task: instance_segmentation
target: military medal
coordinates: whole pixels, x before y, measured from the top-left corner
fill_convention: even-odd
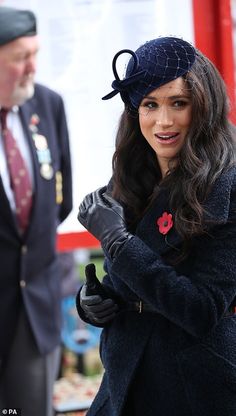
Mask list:
[[[57,171],[55,175],[56,183],[56,202],[57,204],[61,204],[63,201],[63,192],[62,179],[62,175],[61,171]]]
[[[37,125],[40,121],[40,119],[38,115],[37,114],[33,114],[31,117],[30,124],[29,123],[29,128],[32,132],[33,133],[37,133],[38,129]]]
[[[49,180],[52,179],[53,175],[53,169],[51,165],[52,164],[46,163],[42,163],[40,169],[41,176],[45,179]]]
[[[47,141],[45,137],[46,136],[44,136],[40,134],[34,134],[34,138],[35,146],[37,150],[42,150],[40,151],[47,149],[48,145],[47,146]]]
[[[43,178],[47,180],[49,180],[53,178],[54,172],[52,165],[52,161],[51,154],[46,137],[43,135],[38,133],[38,129],[37,124],[38,124],[40,120],[37,114],[33,114],[31,118],[30,126],[29,127],[31,131],[35,146],[39,163],[40,165],[40,173]]]

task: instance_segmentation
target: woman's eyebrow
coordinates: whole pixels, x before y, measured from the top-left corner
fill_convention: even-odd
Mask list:
[[[175,99],[184,98],[190,98],[190,94],[188,93],[179,93],[181,94],[176,94],[172,96],[153,96],[149,95],[142,98],[145,99],[157,100],[163,98]]]
[[[167,97],[168,98],[173,99],[186,98],[190,98],[190,94],[186,93],[181,93],[183,94],[179,94]]]

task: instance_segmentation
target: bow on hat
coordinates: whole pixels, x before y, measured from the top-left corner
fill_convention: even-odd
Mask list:
[[[126,104],[128,98],[126,93],[128,90],[130,85],[138,81],[143,77],[145,77],[146,71],[147,70],[142,70],[122,80],[119,77],[118,72],[117,74],[116,63],[117,59],[120,55],[124,53],[128,53],[131,54],[134,60],[133,72],[134,72],[138,69],[139,63],[138,57],[134,51],[127,49],[123,49],[116,53],[116,54],[113,59],[112,63],[112,67],[115,78],[111,85],[114,90],[102,98],[102,100],[106,100],[112,98],[117,94],[120,93],[123,100]]]

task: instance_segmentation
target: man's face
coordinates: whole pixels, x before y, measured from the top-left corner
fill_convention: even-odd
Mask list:
[[[36,69],[36,57],[39,47],[37,36],[24,36],[8,43],[6,45],[0,46],[0,106],[8,108],[12,107],[14,105],[22,105],[27,99],[31,98],[34,92],[34,77]]]

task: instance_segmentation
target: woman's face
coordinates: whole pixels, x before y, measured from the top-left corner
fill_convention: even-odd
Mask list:
[[[180,77],[156,89],[143,98],[138,110],[140,127],[142,133],[144,137],[155,152],[163,175],[164,177],[168,170],[168,164],[169,160],[177,156],[183,145],[190,127],[192,116],[192,104],[190,92],[187,87],[187,83]]]

